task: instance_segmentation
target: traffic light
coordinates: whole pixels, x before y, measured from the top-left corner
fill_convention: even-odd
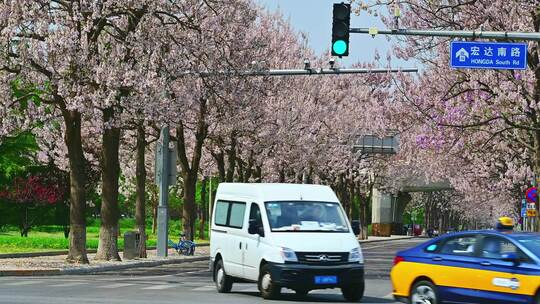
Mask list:
[[[350,21],[351,5],[343,3],[333,4],[333,12],[332,35],[332,47],[331,52],[332,56],[348,56],[349,52],[349,31]]]

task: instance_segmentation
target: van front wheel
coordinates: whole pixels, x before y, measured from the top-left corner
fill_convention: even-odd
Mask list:
[[[220,260],[216,263],[216,266],[214,271],[214,275],[216,287],[218,292],[221,293],[228,293],[232,290],[233,281],[231,277],[227,275],[223,266],[223,262],[224,261]]]
[[[364,284],[357,284],[359,285],[355,285],[344,287],[341,288],[341,289],[343,296],[347,301],[352,302],[359,302],[363,296],[365,287]]]
[[[272,276],[268,265],[264,265],[261,270],[258,282],[258,287],[262,297],[265,299],[274,299],[278,297],[281,291],[281,287],[275,284],[272,280]]]

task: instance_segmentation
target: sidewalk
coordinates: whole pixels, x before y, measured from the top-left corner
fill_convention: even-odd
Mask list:
[[[26,276],[49,275],[82,274],[124,269],[144,266],[148,267],[169,264],[175,264],[187,262],[208,260],[209,256],[209,247],[198,247],[194,256],[181,256],[172,249],[169,249],[168,258],[161,258],[156,256],[156,250],[147,250],[148,258],[144,259],[117,261],[94,261],[95,253],[87,254],[91,264],[72,264],[65,262],[67,255],[42,256],[36,257],[12,258],[0,259],[0,276]],[[119,256],[122,257],[122,252]]]
[[[384,237],[372,236],[368,236],[368,239],[366,240],[359,240],[360,244],[364,243],[379,242],[390,241],[403,240],[417,238],[419,237],[410,236],[398,235],[392,235],[389,237]]]

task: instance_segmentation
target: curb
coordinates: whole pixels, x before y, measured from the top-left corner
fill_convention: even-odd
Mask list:
[[[418,238],[419,237],[407,236],[402,237],[394,238],[388,237],[388,239],[383,239],[369,240],[369,237],[368,240],[359,240],[360,245],[361,244],[366,243],[385,242],[393,241],[406,240]]]
[[[30,258],[34,257],[51,256],[66,255],[70,252],[67,250],[63,250],[59,251],[51,251],[41,252],[23,253],[1,254],[0,255],[0,259],[17,258]],[[206,247],[210,245],[209,243],[201,243],[203,244],[198,244],[195,246],[200,247]],[[95,253],[98,251],[95,249],[89,249],[88,248],[87,253]],[[157,248],[155,246],[151,246],[146,248],[148,249],[146,250],[153,250]],[[123,251],[119,251],[120,254]]]
[[[55,275],[59,275],[61,270],[59,269],[42,269],[40,270],[8,270],[4,271],[0,270],[0,277],[9,276],[42,276]]]
[[[69,275],[92,274],[110,271],[121,270],[142,267],[152,267],[171,264],[177,264],[201,261],[209,260],[210,256],[201,256],[197,257],[189,257],[181,259],[146,261],[132,263],[121,265],[111,265],[83,268],[61,269],[26,270],[8,270],[4,271],[0,270],[0,277],[5,276],[38,276],[61,275]]]

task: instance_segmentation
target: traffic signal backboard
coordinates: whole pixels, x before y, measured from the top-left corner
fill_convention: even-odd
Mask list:
[[[332,35],[332,45],[331,52],[332,56],[348,56],[349,52],[349,31],[350,23],[351,5],[343,3],[335,4],[333,6],[333,12]]]

